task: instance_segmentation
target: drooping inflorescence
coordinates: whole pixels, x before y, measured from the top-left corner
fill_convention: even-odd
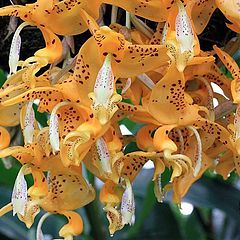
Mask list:
[[[109,231],[111,235],[125,225],[134,223],[135,204],[132,183],[147,161],[153,161],[155,168],[153,179],[156,198],[161,202],[166,191],[173,190],[173,201],[179,204],[194,182],[200,178],[207,169],[211,168],[226,179],[232,171],[240,172],[240,137],[239,132],[240,74],[238,65],[228,53],[215,46],[212,52],[201,51],[198,35],[203,31],[215,9],[219,8],[231,23],[226,25],[233,31],[240,32],[239,1],[199,0],[75,0],[39,0],[32,4],[7,6],[0,9],[0,16],[17,16],[24,22],[17,28],[13,38],[9,57],[10,75],[0,90],[0,157],[14,156],[22,166],[14,185],[11,202],[0,209],[0,216],[11,211],[30,228],[41,208],[50,214],[60,214],[67,217],[68,222],[58,233],[66,240],[78,235],[83,231],[83,222],[81,217],[75,210],[93,201],[96,196],[94,187],[86,180],[82,171],[83,166],[104,183],[100,193],[100,198],[109,221]],[[38,51],[30,58],[20,61],[21,41],[20,32],[29,25],[39,28],[42,33],[46,46]],[[65,42],[70,36],[82,33],[88,30],[93,34],[82,46],[73,61],[68,65],[55,66],[66,57],[66,47],[58,35],[65,36]],[[127,12],[126,27],[114,22],[109,27],[98,23],[101,4],[111,4],[116,11],[119,6]],[[136,143],[139,150],[125,154],[124,149],[130,141],[120,132],[119,121],[126,118],[141,124],[141,128],[132,138]],[[13,127],[20,124],[24,139],[24,146],[10,146],[10,135],[5,127]],[[38,112],[45,112],[49,115],[48,126],[42,127],[37,121],[33,108],[35,102],[38,106]],[[215,60],[216,54],[232,75],[232,81],[222,74]],[[162,186],[161,177],[167,168],[173,170],[168,185]],[[155,32],[140,20],[137,16],[157,22],[158,26]],[[237,111],[221,111],[227,101],[236,105]],[[28,189],[25,176],[31,173],[35,183]],[[223,90],[224,95],[216,94],[212,88],[212,83],[216,84]],[[41,229],[37,228],[37,239],[41,239]],[[214,109],[213,98],[217,100],[218,106]],[[135,27],[131,27],[130,20]]]

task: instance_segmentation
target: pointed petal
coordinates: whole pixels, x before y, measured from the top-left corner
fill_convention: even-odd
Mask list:
[[[49,132],[49,137],[51,146],[54,154],[59,151],[60,151],[59,133],[58,122],[58,118],[56,113],[52,113],[50,117]]]
[[[122,198],[121,207],[122,223],[125,224],[130,224],[131,226],[133,215],[134,217],[135,211],[135,203],[134,196],[131,184],[129,180],[130,179],[125,178],[126,186],[126,188],[123,194]]]
[[[63,100],[63,96],[61,92],[56,88],[52,87],[36,87],[38,88],[31,89],[23,93],[11,98],[6,100],[0,103],[4,106],[9,106],[26,101],[29,101],[37,99],[41,99],[38,109],[38,111],[43,112],[45,111],[50,112],[55,105],[59,102]]]
[[[57,104],[52,111],[51,116],[50,114],[49,129],[49,134],[50,144],[52,148],[54,154],[59,151],[60,151],[59,131],[58,121],[57,110],[63,106],[67,105],[70,103],[68,102],[62,102],[58,104]]]
[[[235,117],[234,120],[235,134],[235,138],[236,140],[240,138],[240,107],[238,104],[238,108],[237,106]]]
[[[33,101],[29,102],[27,105],[27,107],[24,122],[24,127],[23,132],[25,143],[26,144],[31,144],[33,140],[34,128],[35,119],[35,115],[32,105],[33,107]]]
[[[105,107],[109,99],[113,93],[114,89],[114,77],[113,72],[111,66],[111,54],[108,54],[106,57],[102,67],[99,72],[97,76],[94,88],[94,92],[95,94],[96,100],[99,104],[103,104]]]
[[[219,48],[215,45],[213,47],[216,53],[220,59],[226,67],[231,73],[234,79],[238,79],[240,78],[239,75],[239,67],[233,58],[227,53]]]
[[[194,133],[194,134],[196,138],[197,142],[197,149],[196,164],[193,175],[195,176],[193,177],[196,177],[200,171],[202,167],[202,143],[201,138],[198,132],[194,127],[190,126],[187,127]]]
[[[106,143],[104,139],[101,136],[96,142],[97,151],[100,159],[100,163],[102,168],[104,172],[109,173],[113,172],[112,171],[111,167],[111,163],[110,154]]]
[[[193,51],[194,39],[194,33],[192,27],[190,18],[189,18],[185,9],[182,3],[179,2],[178,4],[179,10],[178,14],[176,18],[176,27],[175,25],[176,31],[176,38],[180,44],[180,48],[181,52],[182,53],[186,51]]]
[[[212,15],[216,8],[215,1],[216,0],[206,0],[204,1],[189,1],[188,5],[187,3],[187,8],[191,14],[191,17],[194,24],[194,28],[196,32],[198,35],[201,34],[207,25]]]
[[[15,73],[16,73],[17,69],[17,67],[19,59],[21,43],[21,39],[20,34],[21,30],[26,26],[30,24],[26,22],[24,22],[18,27],[13,37],[10,49],[9,60],[10,74]]]
[[[15,215],[17,213],[24,215],[25,208],[27,203],[27,185],[26,181],[24,177],[24,171],[23,173],[24,167],[22,167],[22,168],[19,172],[17,178],[16,178],[12,194],[12,198],[11,199],[13,206],[13,215]]]

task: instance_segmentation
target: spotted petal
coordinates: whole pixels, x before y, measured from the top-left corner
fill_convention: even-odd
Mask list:
[[[106,143],[102,137],[96,141],[96,143],[97,151],[100,158],[100,163],[103,170],[107,173],[111,173],[112,172],[111,167],[110,158],[110,154]]]
[[[121,207],[122,223],[125,224],[129,224],[131,225],[134,220],[135,207],[135,203],[134,196],[131,184],[129,180],[130,179],[125,178],[126,186],[126,188],[123,194],[122,198]]]
[[[185,9],[182,3],[178,3],[179,10],[178,14],[176,18],[175,29],[176,27],[176,37],[179,43],[180,43],[180,47],[181,53],[185,52],[186,51],[193,51],[194,39],[194,35],[192,27],[190,18],[189,18]]]
[[[9,60],[10,74],[16,73],[19,59],[21,43],[21,39],[20,34],[21,30],[26,26],[30,24],[26,22],[24,22],[18,27],[13,37],[10,49]]]
[[[14,187],[13,189],[11,201],[13,206],[13,215],[15,215],[17,213],[24,215],[25,208],[27,204],[27,185],[24,175],[25,166],[23,166],[19,172],[15,181]]]
[[[117,110],[117,108],[116,103],[120,101],[121,100],[121,96],[117,94],[114,94],[114,77],[111,65],[111,54],[108,54],[106,57],[101,69],[100,70],[97,76],[94,88],[94,92],[89,94],[89,98],[93,100],[92,108],[96,116],[102,124],[105,124],[112,116]]]
[[[70,103],[66,102],[62,102],[58,104],[54,107],[54,108],[50,116],[49,129],[49,135],[50,143],[52,147],[53,152],[54,154],[59,151],[60,151],[59,133],[58,121],[57,110],[61,107],[66,105]]]
[[[196,138],[197,144],[197,156],[196,164],[193,174],[195,178],[199,173],[201,169],[202,165],[202,143],[201,138],[198,132],[194,127],[190,126],[187,127],[194,133],[194,134]]]
[[[24,127],[23,132],[25,143],[26,144],[31,144],[33,140],[34,128],[35,119],[35,115],[32,105],[33,107],[33,103],[32,101],[28,103],[27,106],[24,122]]]
[[[50,117],[49,133],[50,143],[52,147],[53,152],[55,153],[59,151],[60,149],[59,136],[58,119],[58,118],[56,113],[52,113]]]

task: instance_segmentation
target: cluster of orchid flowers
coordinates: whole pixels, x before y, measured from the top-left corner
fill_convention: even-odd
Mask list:
[[[61,214],[67,217],[68,223],[61,228],[59,235],[67,240],[72,239],[83,231],[83,222],[80,215],[73,211],[95,200],[95,191],[82,174],[82,164],[104,183],[99,195],[109,222],[110,234],[134,222],[134,213],[135,207],[132,183],[147,161],[153,161],[155,168],[153,179],[155,185],[154,191],[158,201],[162,201],[165,192],[173,189],[173,201],[178,204],[194,182],[199,179],[206,170],[211,168],[226,179],[233,170],[240,174],[240,116],[239,107],[236,111],[221,111],[225,105],[240,104],[240,78],[239,67],[228,54],[216,46],[212,52],[201,51],[198,36],[205,28],[213,12],[218,7],[232,23],[227,26],[235,32],[240,32],[239,1],[215,0],[71,0],[40,0],[32,4],[7,6],[0,9],[0,16],[12,16],[21,18],[23,22],[16,30],[12,41],[9,58],[10,75],[0,90],[0,157],[14,156],[22,165],[14,185],[11,202],[0,209],[0,216],[11,211],[30,228],[41,208],[49,214]],[[43,35],[46,46],[24,61],[19,60],[21,42],[20,31],[28,25],[38,27]],[[129,142],[129,138],[122,135],[118,122],[125,118],[144,124],[133,138],[138,147],[138,151],[124,154],[124,149]],[[69,59],[71,36],[81,33],[89,29],[92,35],[82,46],[75,58]],[[10,146],[11,137],[6,127],[14,127],[20,123],[24,138],[24,146]],[[112,24],[106,27],[100,19],[103,4],[112,4]],[[36,120],[33,105],[37,101],[38,111],[49,113],[48,127],[42,127]],[[215,64],[215,53],[232,74],[233,80],[228,79]],[[116,14],[119,6],[126,11],[126,27],[116,23]],[[161,176],[166,168],[172,169],[170,181],[166,186],[162,187]],[[158,22],[157,28],[154,33],[138,16]],[[35,183],[28,189],[24,175],[31,174]],[[211,83],[217,84],[225,94],[214,93]],[[40,225],[37,230],[37,239],[43,239]],[[218,103],[218,107],[214,108],[213,101],[214,97]],[[62,68],[57,64],[63,61]],[[64,36],[62,42],[58,35]],[[131,28],[131,21],[135,27]]]

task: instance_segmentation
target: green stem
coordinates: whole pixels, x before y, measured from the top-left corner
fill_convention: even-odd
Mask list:
[[[97,200],[94,200],[94,201],[87,205],[85,208],[91,228],[90,234],[93,238],[94,239],[106,239],[106,232],[104,231],[104,227],[102,224],[101,218],[100,216],[99,209],[101,209]]]
[[[209,221],[210,222],[206,223],[205,222],[202,216],[200,209],[196,208],[195,209],[195,213],[199,221],[205,232],[206,233],[209,240],[214,239],[214,235],[212,223],[212,214],[210,214]]]
[[[100,204],[98,198],[95,198],[95,200],[89,204],[84,207],[86,211],[87,216],[90,224],[91,228],[90,234],[93,239],[106,239],[106,234],[105,230],[101,217],[100,208],[101,210]],[[88,171],[87,170],[87,174],[89,182],[94,186],[94,182],[95,178],[93,174]]]

